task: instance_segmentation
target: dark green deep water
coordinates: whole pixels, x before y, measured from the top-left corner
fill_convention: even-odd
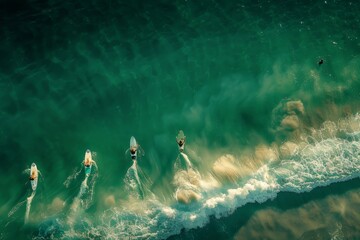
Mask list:
[[[360,196],[358,192],[360,131],[359,109],[360,71],[360,4],[356,1],[329,0],[325,1],[192,1],[188,0],[162,1],[70,1],[0,0],[0,150],[2,185],[0,197],[0,238],[10,239],[19,234],[22,238],[105,239],[158,239],[172,237],[180,239],[210,239],[205,230],[188,230],[199,227],[215,229],[214,237],[228,239],[318,239],[360,239],[360,216],[349,213],[360,209]],[[178,187],[171,183],[175,173],[174,164],[179,152],[174,139],[181,128],[187,137],[186,153],[206,183],[210,172],[219,184],[215,189],[199,188],[202,199],[189,205],[176,203],[174,192]],[[142,171],[152,182],[148,190],[154,194],[150,199],[136,199],[142,207],[129,210],[126,206],[132,202],[123,181],[131,162],[126,152],[131,136],[135,136],[146,154],[139,162]],[[76,197],[83,179],[83,171],[69,188],[63,184],[81,165],[86,149],[93,151],[98,170],[92,179],[92,192],[81,197],[91,204],[75,214],[81,228],[63,220],[73,217],[69,207]],[[225,201],[213,208],[209,204],[210,200],[241,187],[264,165],[268,166],[270,175],[275,177],[275,186],[256,195],[232,202]],[[35,161],[42,174],[29,216],[30,222],[24,226],[25,200],[31,193],[27,174],[22,174]],[[229,182],[212,166],[224,154],[232,154],[240,172],[235,180]],[[295,161],[306,166],[310,162],[319,168],[306,168],[310,173],[300,180],[279,168],[297,171]],[[280,218],[292,219],[301,212],[313,212],[315,207],[320,212],[290,226],[276,220]],[[58,232],[47,235],[37,229],[50,219],[58,219]],[[275,161],[255,154],[259,146],[271,146],[278,155]],[[287,155],[281,151],[281,145],[289,141],[297,145],[301,151]],[[175,209],[176,217],[147,213],[145,209]],[[279,195],[278,203],[261,205],[265,200],[276,199],[277,192],[291,192],[295,195]],[[105,214],[113,210],[116,224],[107,225]],[[138,234],[136,226],[146,227],[149,218],[158,221]],[[290,204],[297,199],[295,191],[307,201]],[[193,224],[188,218],[191,212],[198,214]],[[332,209],[341,202],[345,207],[342,211]],[[235,211],[232,216],[218,220],[214,216],[225,216]],[[324,194],[320,194],[317,186],[326,186]],[[246,205],[257,200],[260,206]],[[242,172],[246,165],[251,170]],[[155,201],[157,207],[148,207]],[[297,103],[289,108],[288,102]],[[243,210],[246,217],[240,218]]]

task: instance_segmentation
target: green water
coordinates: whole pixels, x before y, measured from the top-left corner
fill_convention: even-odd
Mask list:
[[[324,121],[336,121],[358,113],[360,61],[360,5],[356,2],[330,0],[326,1],[289,1],[280,3],[273,1],[155,1],[103,1],[72,2],[46,1],[1,1],[0,6],[0,155],[2,166],[0,173],[3,179],[0,201],[0,214],[3,225],[11,221],[5,232],[15,233],[16,226],[23,224],[23,206],[9,221],[8,212],[28,195],[28,176],[21,173],[35,161],[44,179],[38,184],[42,192],[33,199],[34,227],[54,214],[65,213],[52,208],[55,198],[69,202],[78,193],[78,185],[68,190],[63,183],[82,163],[87,148],[94,152],[99,174],[95,184],[92,205],[87,211],[99,217],[109,207],[104,199],[113,193],[116,208],[128,200],[123,179],[132,163],[125,152],[129,147],[129,138],[134,135],[145,152],[145,156],[139,160],[139,166],[152,182],[150,189],[163,203],[174,203],[173,166],[178,154],[175,138],[181,128],[186,135],[190,159],[202,175],[212,172],[212,166],[216,159],[226,154],[233,154],[241,165],[244,153],[253,152],[257,146],[279,145],[287,141],[299,142],[303,134],[310,134],[313,129],[319,129]],[[285,107],[287,101],[300,101],[305,110],[302,115],[295,109],[298,120],[290,130],[280,125],[287,114]],[[355,169],[351,177],[359,176]],[[297,238],[303,233],[299,229]],[[318,65],[321,58],[325,63]]]

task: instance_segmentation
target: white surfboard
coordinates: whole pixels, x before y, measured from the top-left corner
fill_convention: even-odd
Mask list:
[[[185,133],[181,130],[180,130],[176,138],[176,140],[178,144],[179,150],[182,152],[184,149],[186,137],[184,134]]]
[[[136,160],[137,156],[137,151],[138,145],[134,136],[131,136],[130,141],[130,154],[132,159],[135,160]]]
[[[30,179],[32,190],[35,191],[37,187],[38,179],[38,171],[37,167],[35,163],[32,163],[30,170]]]
[[[93,163],[91,151],[90,150],[86,150],[84,162],[85,175],[88,176],[89,176],[91,172],[91,168]],[[89,160],[89,165],[87,166],[86,164],[85,166],[86,160]]]

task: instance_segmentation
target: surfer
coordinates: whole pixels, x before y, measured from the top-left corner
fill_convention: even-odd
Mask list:
[[[86,176],[89,176],[91,172],[91,168],[93,164],[96,166],[96,162],[92,159],[92,155],[90,150],[88,150],[90,149],[86,150],[85,155],[83,162],[85,168],[85,172]]]
[[[30,174],[29,178],[31,183],[31,186],[34,192],[36,190],[38,181],[38,176],[40,172],[37,168],[36,164],[34,163],[32,163],[30,170]]]
[[[127,151],[131,152],[130,153],[131,159],[135,161],[136,161],[138,156],[138,151],[140,155],[140,157],[144,155],[144,151],[143,150],[137,142],[134,136],[131,136],[130,141],[130,147]]]
[[[318,65],[322,65],[324,62],[323,58],[322,60],[321,58],[318,62]]]
[[[184,149],[186,137],[184,134],[185,133],[181,130],[180,130],[176,138],[176,141],[178,145],[180,153],[181,152],[184,150]]]
[[[91,161],[92,161],[91,157],[91,153],[90,150],[86,150],[84,162],[85,167],[90,167],[91,165]]]
[[[135,160],[136,160],[137,154],[137,146],[131,146],[130,149],[130,154],[132,159]]]
[[[35,180],[37,177],[37,171],[32,171],[29,178],[31,180]]]

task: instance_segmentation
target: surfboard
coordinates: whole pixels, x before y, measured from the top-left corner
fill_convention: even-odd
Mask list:
[[[91,171],[92,164],[93,164],[91,151],[88,148],[85,153],[84,165],[85,175],[88,176],[90,175]]]
[[[134,136],[131,136],[130,141],[130,152],[132,159],[134,159],[135,160],[137,156],[137,151],[138,145]],[[135,153],[131,153],[131,149],[136,149]]]
[[[32,180],[30,180],[32,189],[34,191],[36,190],[38,181],[38,171],[37,167],[35,163],[32,163],[30,170],[30,178],[34,172],[34,179]]]
[[[136,147],[137,149],[137,144],[136,140],[134,136],[131,136],[130,141],[130,149],[132,147]]]
[[[89,165],[91,166],[85,166],[85,175],[88,176],[90,175],[91,171],[92,164]]]
[[[185,136],[183,131],[181,130],[180,130],[176,138],[176,140],[178,144],[179,150],[182,151],[184,150],[184,148],[186,136]]]

